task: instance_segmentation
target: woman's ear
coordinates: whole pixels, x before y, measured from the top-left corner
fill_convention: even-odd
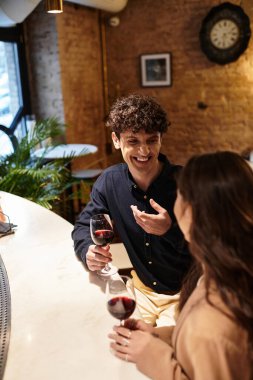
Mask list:
[[[192,208],[190,204],[187,204],[185,211],[186,217],[189,223],[193,222],[192,221]]]
[[[185,234],[185,238],[189,243],[190,241],[190,234],[192,222],[192,207],[188,204],[185,209],[184,214],[184,219],[185,229],[184,236]]]
[[[112,139],[115,149],[120,149],[120,142],[118,138],[115,133],[116,132],[112,132],[111,136],[112,138]]]

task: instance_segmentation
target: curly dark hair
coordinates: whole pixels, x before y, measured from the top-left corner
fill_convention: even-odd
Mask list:
[[[170,124],[167,119],[167,115],[160,105],[151,97],[137,94],[132,94],[126,97],[119,98],[113,105],[106,120],[106,126],[111,128],[118,138],[120,138],[120,133],[130,130],[134,133],[138,133],[139,131],[143,130],[147,133],[159,132],[162,134],[166,132]]]
[[[233,152],[215,152],[191,157],[181,172],[178,181],[178,188],[184,200],[192,206],[192,223],[190,233],[190,250],[193,255],[205,268],[205,282],[208,294],[211,279],[215,281],[221,297],[230,310],[238,324],[248,332],[250,360],[253,362],[253,304],[252,300],[253,288],[253,181],[253,172],[248,163],[240,156]]]

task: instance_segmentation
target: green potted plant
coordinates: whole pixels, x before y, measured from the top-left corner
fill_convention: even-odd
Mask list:
[[[59,202],[64,191],[71,186],[72,182],[71,173],[69,168],[69,164],[72,157],[65,157],[64,159],[45,162],[43,158],[39,159],[33,158],[33,151],[37,148],[43,146],[47,149],[47,145],[58,144],[63,133],[64,125],[55,118],[49,118],[36,122],[34,129],[20,140],[18,145],[14,152],[7,155],[0,155],[0,190],[15,194],[35,202],[49,209],[56,207]]]

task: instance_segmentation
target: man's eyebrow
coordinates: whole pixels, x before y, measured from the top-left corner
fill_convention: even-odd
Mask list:
[[[133,138],[138,139],[138,137],[136,135],[132,134],[130,135],[126,135],[125,138]]]

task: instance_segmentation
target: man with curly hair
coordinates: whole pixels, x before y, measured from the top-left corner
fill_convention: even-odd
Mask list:
[[[136,294],[138,307],[143,319],[147,322],[159,326],[173,324],[180,291],[183,279],[191,263],[191,259],[184,239],[174,217],[173,208],[176,197],[176,184],[174,176],[180,170],[180,166],[171,164],[167,158],[160,152],[163,134],[167,131],[169,123],[165,112],[159,104],[151,97],[134,94],[118,99],[112,107],[106,122],[107,127],[111,129],[113,142],[116,149],[120,149],[125,162],[110,167],[104,170],[93,186],[91,200],[78,217],[72,235],[76,254],[85,264],[90,271],[97,271],[104,267],[111,259],[110,246],[103,247],[94,245],[90,237],[89,220],[92,215],[102,213],[109,214],[126,249],[133,267],[132,273]]]

